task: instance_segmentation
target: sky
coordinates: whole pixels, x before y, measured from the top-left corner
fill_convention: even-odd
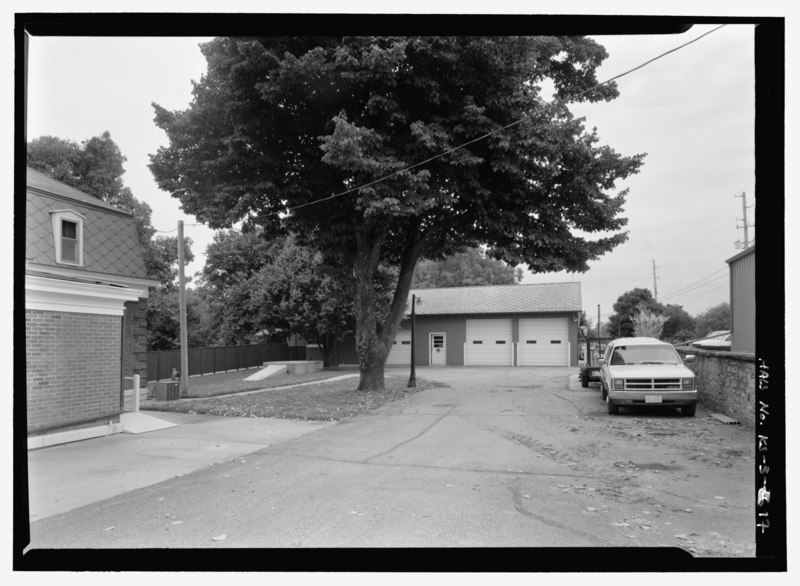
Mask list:
[[[654,260],[658,301],[680,305],[693,316],[729,299],[726,260],[738,253],[735,242],[744,239],[742,200],[738,195],[746,193],[748,223],[755,224],[753,24],[729,25],[616,81],[621,95],[611,102],[571,105],[574,115],[586,117],[587,130],[596,127],[600,141],[623,155],[647,153],[641,172],[616,186],[630,189],[623,216],[628,218],[629,240],[590,265],[588,273],[527,274],[522,283],[581,281],[584,311],[596,321],[599,307],[604,322],[618,296],[636,287],[654,289]],[[185,221],[185,234],[192,239],[195,261],[188,266],[187,276],[203,269],[205,247],[212,242],[213,232],[180,210],[179,201],[159,190],[147,166],[150,155],[167,142],[166,136],[153,122],[152,101],[168,109],[185,109],[191,101],[192,80],[199,80],[207,67],[198,45],[209,38],[59,37],[32,37],[29,44],[27,140],[47,134],[80,142],[108,131],[127,160],[123,180],[136,197],[153,207],[152,225],[164,235],[175,235],[179,219]],[[699,25],[680,35],[595,37],[607,50],[610,56],[597,72],[600,82],[616,76],[713,29],[714,25]],[[749,229],[750,241],[755,240],[756,226]]]

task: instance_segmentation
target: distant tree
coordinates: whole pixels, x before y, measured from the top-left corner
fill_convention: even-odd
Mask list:
[[[634,336],[641,337],[649,337],[661,339],[663,329],[668,317],[659,313],[645,302],[641,302],[636,308],[632,316],[633,328]]]
[[[731,309],[729,303],[724,302],[709,308],[696,316],[695,338],[704,337],[711,331],[726,330],[731,329]]]
[[[232,345],[255,342],[257,330],[256,315],[251,309],[251,297],[254,291],[252,279],[263,267],[269,264],[280,251],[284,238],[269,238],[261,227],[245,232],[237,230],[224,230],[216,232],[212,243],[207,246],[205,264],[201,272],[198,294],[204,302],[206,338],[211,345]]]
[[[613,305],[614,313],[608,317],[608,331],[612,337],[630,337],[634,335],[634,326],[633,317],[638,311],[641,304],[651,311],[657,311],[659,307],[649,290],[644,288],[635,288],[621,295]]]
[[[147,346],[149,350],[165,350],[180,348],[180,331],[179,296],[177,288],[162,288],[153,291],[148,299],[147,312]],[[187,289],[186,303],[187,325],[187,342],[190,347],[201,347],[207,345],[201,328],[200,303],[196,293],[191,289]]]
[[[485,285],[501,285],[518,283],[522,277],[522,271],[485,255],[480,249],[473,248],[452,255],[440,260],[420,260],[415,267],[412,288],[432,288]]]
[[[306,340],[313,340],[321,346],[325,366],[331,366],[335,342],[354,332],[355,326],[353,311],[353,284],[343,270],[334,267],[326,262],[321,252],[299,245],[292,236],[285,240],[279,253],[250,280],[251,297],[246,311],[253,315],[255,324],[285,339],[290,334],[301,334]]]
[[[695,319],[684,310],[682,306],[668,304],[661,306],[662,314],[668,318],[664,326],[662,334],[663,339],[672,343],[681,343],[694,337],[695,323]]]

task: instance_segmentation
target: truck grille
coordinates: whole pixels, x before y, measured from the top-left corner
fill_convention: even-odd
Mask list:
[[[677,378],[630,378],[625,380],[625,390],[633,390],[637,391],[646,390],[681,390],[681,379]]]

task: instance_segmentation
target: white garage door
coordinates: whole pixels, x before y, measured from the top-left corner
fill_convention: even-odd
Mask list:
[[[519,323],[518,364],[522,366],[569,366],[569,340],[568,333],[569,323],[568,318],[541,318],[521,319]]]
[[[478,320],[466,320],[466,348],[465,365],[512,365],[512,324],[510,319],[482,319]]]
[[[410,365],[410,357],[411,339],[410,330],[399,330],[396,335],[395,339],[389,354],[386,364],[391,365]]]

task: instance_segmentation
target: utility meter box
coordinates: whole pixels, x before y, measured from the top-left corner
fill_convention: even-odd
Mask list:
[[[155,383],[155,399],[161,401],[170,401],[179,399],[179,381],[166,381],[164,382],[160,381]]]

